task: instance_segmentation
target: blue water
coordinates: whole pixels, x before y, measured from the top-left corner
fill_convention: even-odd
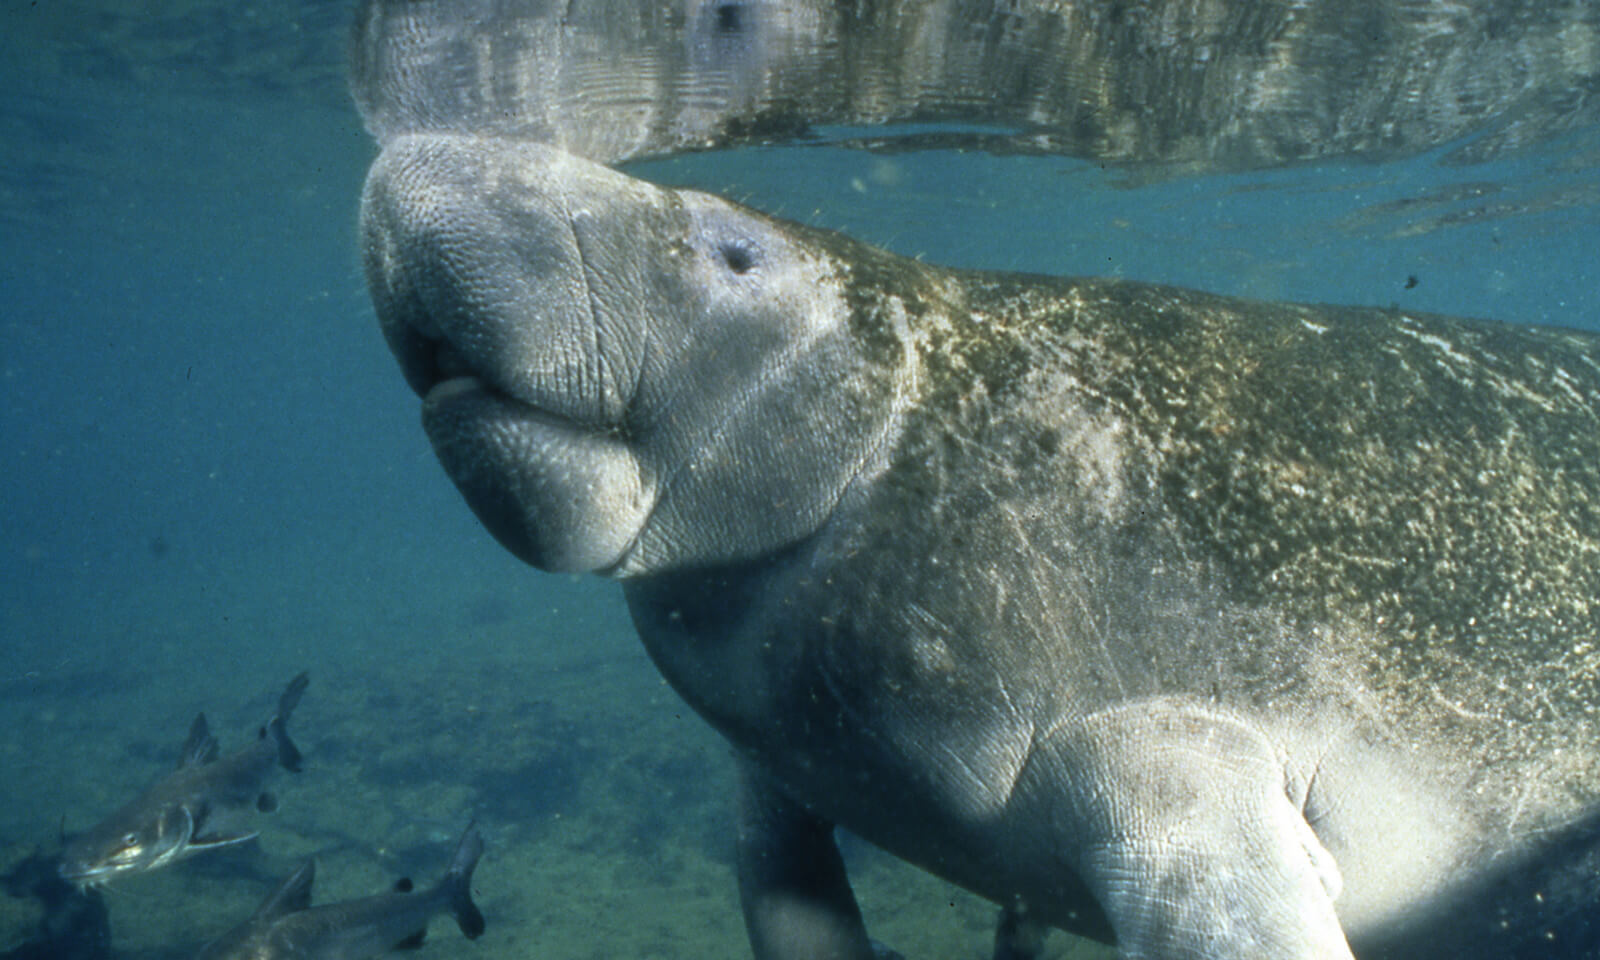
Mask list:
[[[111,906],[123,956],[180,956],[245,913],[297,856],[318,854],[327,897],[381,891],[402,871],[434,871],[461,823],[483,816],[492,851],[479,880],[491,933],[471,947],[439,920],[427,956],[741,956],[744,949],[722,844],[724,751],[657,681],[634,642],[614,588],[596,581],[540,575],[518,565],[483,533],[437,467],[417,424],[417,405],[384,348],[362,283],[355,238],[357,194],[373,151],[351,106],[293,81],[210,94],[203,70],[148,92],[113,76],[35,73],[19,45],[0,56],[0,347],[0,771],[0,858],[51,846],[61,821],[80,828],[168,767],[193,713],[207,710],[226,750],[249,737],[285,679],[304,668],[314,680],[296,724],[309,763],[257,850],[220,867],[128,881]],[[823,147],[749,150],[635,164],[639,176],[714,190],[792,218],[837,228],[931,261],[980,268],[1117,275],[1267,298],[1370,304],[1600,329],[1600,132],[1588,130],[1489,165],[1454,169],[1425,156],[1380,165],[1352,160],[1262,173],[1139,182],[1084,161],[945,153],[880,155]],[[975,956],[987,939],[987,911],[927,882],[884,872],[881,893],[866,904],[876,926],[927,940],[919,956]],[[0,952],[28,932],[21,906],[0,915]]]

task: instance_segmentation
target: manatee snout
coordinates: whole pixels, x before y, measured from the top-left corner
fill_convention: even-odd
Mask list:
[[[532,145],[512,153],[492,149],[472,138],[418,134],[388,144],[368,175],[362,214],[365,265],[382,329],[410,384],[421,396],[450,376],[471,374],[516,400],[583,423],[601,418],[596,391],[583,389],[582,373],[594,365],[592,316],[582,260],[567,207],[567,194],[551,169],[563,155]]]
[[[423,423],[440,461],[486,528],[517,556],[539,568],[632,576],[757,558],[815,533],[856,478],[875,469],[905,392],[916,380],[903,336],[905,304],[867,295],[858,317],[841,252],[856,249],[850,241],[766,216],[708,194],[653,186],[546,146],[505,138],[416,133],[387,141],[368,178],[362,210],[364,257],[376,313],[411,386],[423,399]],[[917,294],[926,311],[937,294]]]
[[[564,154],[531,144],[509,149],[470,138],[421,134],[389,142],[369,175],[362,208],[364,262],[381,328],[411,387],[422,397],[424,426],[443,466],[485,526],[513,553],[537,567],[554,570],[604,570],[618,563],[652,502],[633,450],[616,435],[628,399],[609,369],[568,200],[580,179],[559,170]]]

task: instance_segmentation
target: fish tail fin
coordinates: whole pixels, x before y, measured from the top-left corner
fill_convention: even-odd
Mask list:
[[[471,823],[464,832],[443,883],[448,893],[450,910],[464,935],[469,939],[477,939],[484,931],[486,922],[471,896],[471,883],[473,872],[484,849],[484,843],[476,828],[475,823]]]
[[[300,772],[302,765],[302,754],[288,737],[286,726],[287,721],[300,700],[309,681],[308,673],[302,672],[291,680],[281,696],[276,712],[263,729],[262,736],[271,736],[277,745],[279,764],[292,772]]]

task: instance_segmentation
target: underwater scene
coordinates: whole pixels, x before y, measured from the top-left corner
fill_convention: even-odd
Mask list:
[[[38,0],[9,5],[0,34],[0,213],[0,647],[0,958],[185,959],[247,920],[277,890],[302,909],[308,890],[284,882],[314,858],[313,905],[415,890],[366,923],[376,939],[428,958],[737,958],[750,956],[735,878],[734,750],[669,687],[642,648],[617,584],[600,576],[544,573],[521,563],[487,534],[439,465],[374,315],[361,260],[357,204],[377,148],[347,90],[347,44],[355,3],[108,3]],[[1077,156],[953,146],[871,149],[857,129],[820,129],[813,139],[627,160],[621,170],[658,185],[706,190],[780,217],[834,230],[929,263],[976,269],[1117,277],[1261,299],[1393,308],[1600,331],[1600,126],[1594,117],[1526,146],[1464,161],[1459,140],[1396,156],[1343,155],[1239,170],[1133,167]],[[973,960],[993,953],[996,906],[845,834],[840,845],[871,936],[913,960]],[[1112,958],[1112,947],[1054,931],[1040,957]],[[161,789],[193,798],[178,813],[131,810]],[[228,782],[175,782],[175,775],[222,766]],[[126,869],[104,868],[109,849],[133,839]],[[482,915],[482,935],[468,940],[464,895]],[[104,827],[120,809],[137,825]]]

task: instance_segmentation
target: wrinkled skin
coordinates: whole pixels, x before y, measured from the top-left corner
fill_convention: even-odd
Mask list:
[[[960,273],[933,268],[693,192],[660,189],[544,147],[487,138],[415,135],[391,139],[371,171],[363,206],[366,267],[376,308],[442,464],[491,533],[530,565],[619,576],[644,643],[667,680],[743,757],[738,866],[747,928],[761,960],[872,955],[830,831],[835,824],[1037,922],[1116,943],[1123,958],[1475,958],[1584,954],[1596,892],[1596,597],[1600,595],[1600,347],[1591,335],[1382,311],[1260,303],[1127,282]]]

